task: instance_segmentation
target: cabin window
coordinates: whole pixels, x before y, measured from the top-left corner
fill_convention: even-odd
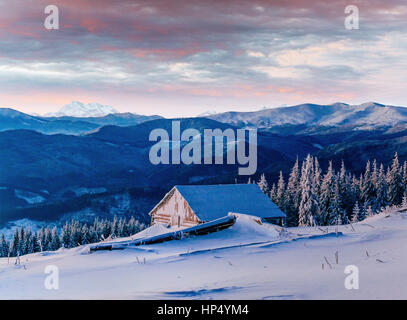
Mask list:
[[[178,227],[180,227],[180,216],[178,216]]]

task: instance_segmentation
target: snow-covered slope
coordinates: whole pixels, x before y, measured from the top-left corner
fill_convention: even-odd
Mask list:
[[[15,193],[16,197],[24,200],[29,204],[34,204],[44,202],[46,199],[42,196],[36,193],[31,192],[24,190],[15,189]]]
[[[407,241],[407,213],[394,212],[390,214],[383,213],[351,226],[340,226],[336,234],[336,227],[283,229],[265,224],[259,225],[249,217],[240,216],[235,225],[228,229],[207,235],[117,251],[102,251],[89,254],[89,246],[54,252],[33,254],[22,257],[20,265],[14,265],[15,258],[8,263],[7,258],[0,259],[0,299],[26,298],[55,299],[153,299],[157,298],[168,299],[329,299],[407,299],[407,251],[405,245]],[[350,264],[359,268],[359,290],[349,290],[344,287],[345,269]],[[49,264],[59,268],[59,290],[45,290],[44,281],[47,276],[44,271]],[[163,232],[162,228],[156,227],[152,234]],[[335,261],[335,252],[338,252],[338,265]],[[141,236],[147,236],[145,231]],[[326,257],[332,269],[326,262]]]
[[[102,117],[111,114],[117,113],[119,112],[112,107],[107,105],[102,105],[98,103],[91,103],[85,104],[78,101],[74,101],[68,104],[61,108],[58,112],[54,113],[48,113],[44,116],[51,117],[60,117],[64,116],[79,117]]]
[[[328,126],[342,126],[340,125],[365,127],[392,126],[396,124],[407,122],[407,108],[384,105],[373,102],[370,102],[359,105],[350,105],[343,103],[336,103],[329,105],[303,104],[296,106],[267,109],[254,112],[229,112],[206,116],[206,117],[219,121],[236,125],[243,125],[260,127],[268,127],[284,125]]]

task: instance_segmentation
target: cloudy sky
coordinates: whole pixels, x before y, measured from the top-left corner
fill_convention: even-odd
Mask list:
[[[272,107],[310,102],[326,104],[339,101],[354,104],[370,101],[407,106],[407,2],[403,0],[338,1],[304,0],[251,1],[231,0],[159,0],[153,1],[69,0],[0,0],[0,106],[33,113],[51,112],[74,100],[112,105],[119,111],[129,111],[144,114],[160,114],[166,116],[185,116],[196,115],[209,110],[224,111],[230,110],[249,111]],[[44,9],[49,3],[59,7],[60,30],[46,30]],[[359,30],[347,30],[344,25],[346,5],[357,5],[360,14]]]

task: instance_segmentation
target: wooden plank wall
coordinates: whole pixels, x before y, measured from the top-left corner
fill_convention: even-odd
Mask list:
[[[171,196],[166,199],[155,212],[152,213],[152,225],[156,223],[162,223],[173,226],[178,226],[178,219],[181,227],[191,227],[196,225],[200,223],[200,221],[188,204],[187,202],[178,191],[179,190],[175,189]]]

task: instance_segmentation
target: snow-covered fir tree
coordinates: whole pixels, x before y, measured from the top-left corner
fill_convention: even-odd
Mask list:
[[[302,170],[300,183],[300,187],[302,191],[301,196],[301,201],[299,207],[299,226],[310,226],[318,220],[319,212],[318,199],[316,198],[314,180],[313,182],[314,170],[314,163],[312,157],[308,155],[303,166]]]
[[[371,206],[374,201],[375,197],[375,189],[372,180],[371,168],[370,161],[367,161],[365,172],[363,178],[363,182],[361,190],[361,201],[366,205]]]
[[[0,257],[7,257],[9,253],[9,249],[10,244],[9,243],[6,239],[4,235],[5,234],[1,234],[0,241]]]
[[[405,191],[407,188],[407,161],[404,161],[402,169],[402,184]]]
[[[258,184],[258,185],[263,192],[263,193],[268,194],[270,190],[269,189],[268,183],[264,174],[265,173],[261,174],[260,179],[257,184]]]
[[[332,225],[347,223],[346,215],[345,215],[343,210],[342,207],[341,197],[339,191],[339,182],[336,176],[334,176],[334,180],[333,193],[332,197],[330,200],[329,204],[327,217],[328,219],[327,224]]]
[[[360,217],[360,210],[358,200],[355,204],[355,205],[352,212],[352,223],[357,223],[359,221]]]
[[[328,169],[323,179],[321,187],[319,199],[320,215],[318,223],[322,225],[329,224],[329,211],[331,206],[331,202],[334,198],[334,194],[335,178],[336,178],[335,173],[333,169],[332,161],[330,161]]]
[[[315,157],[314,160],[314,179],[313,177],[315,193],[318,199],[320,192],[320,190],[322,182],[322,171],[319,164],[317,157]]]
[[[381,164],[379,170],[377,177],[376,188],[376,194],[375,205],[374,210],[377,212],[389,205],[388,198],[388,188],[386,180],[386,177],[383,164]]]
[[[390,170],[388,174],[388,194],[389,202],[394,205],[398,205],[401,203],[404,192],[404,187],[402,181],[402,171],[400,168],[399,163],[398,154],[396,153],[393,159],[392,165]]]
[[[301,191],[299,187],[300,180],[299,173],[299,163],[298,157],[290,173],[288,180],[286,193],[285,206],[286,210],[285,212],[287,216],[287,226],[294,226],[298,225],[298,208],[300,203],[301,197]]]
[[[272,188],[271,187],[270,193],[269,195],[273,202],[277,203],[276,199],[277,193],[277,189],[275,183],[273,183]]]
[[[281,170],[277,186],[276,200],[276,204],[283,210],[285,209],[285,199],[286,201],[285,194],[285,184],[282,172]]]
[[[348,173],[346,171],[345,165],[344,161],[342,161],[338,179],[339,179],[339,192],[341,196],[342,204],[342,208],[344,212],[345,216],[346,214],[345,220],[347,220],[351,219],[352,213],[353,204],[354,204],[356,200],[352,183],[352,176]]]
[[[405,190],[403,197],[402,204],[401,203],[402,208],[407,208],[407,193]]]
[[[371,180],[374,188],[378,187],[377,186],[378,171],[377,166],[377,162],[375,158],[372,165],[372,167]]]

